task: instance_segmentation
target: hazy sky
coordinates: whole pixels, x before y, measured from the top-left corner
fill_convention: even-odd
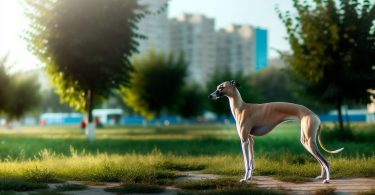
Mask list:
[[[241,24],[247,24],[264,28],[268,30],[269,36],[269,49],[270,47],[269,57],[274,57],[278,54],[272,49],[289,50],[288,42],[283,38],[286,36],[285,29],[276,14],[275,7],[278,3],[281,10],[292,10],[292,4],[290,0],[206,0],[171,0],[169,8],[169,17],[174,17],[183,13],[203,14],[216,19],[216,28],[222,28],[232,23]],[[19,0],[0,0],[0,57],[6,53],[10,53],[10,62],[16,65],[12,68],[16,70],[25,69],[32,69],[38,67],[38,60],[26,49],[26,45],[20,36],[22,32],[27,26],[27,21],[22,14],[23,10]]]

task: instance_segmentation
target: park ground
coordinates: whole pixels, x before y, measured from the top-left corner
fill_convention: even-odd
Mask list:
[[[97,139],[92,142],[86,140],[82,131],[77,126],[41,127],[23,127],[17,130],[0,129],[0,194],[56,194],[113,193],[118,194],[137,193],[216,194],[293,194],[298,192],[298,186],[311,189],[307,194],[333,194],[348,186],[353,181],[359,182],[352,194],[370,190],[367,194],[375,194],[375,141],[375,125],[363,124],[352,124],[353,139],[342,141],[335,139],[335,133],[330,132],[330,125],[324,126],[322,130],[323,143],[330,149],[345,147],[343,152],[333,155],[324,153],[331,163],[331,174],[332,184],[324,185],[312,179],[320,173],[320,166],[304,149],[299,141],[299,128],[297,123],[287,123],[280,126],[264,137],[256,137],[254,146],[256,167],[254,182],[242,184],[238,182],[243,173],[243,164],[240,143],[234,127],[226,128],[222,125],[182,125],[157,128],[153,127],[145,128],[136,126],[108,127],[97,130]]]

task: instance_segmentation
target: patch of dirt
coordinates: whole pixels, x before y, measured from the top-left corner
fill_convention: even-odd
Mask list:
[[[252,183],[256,183],[257,187],[269,189],[284,189],[290,194],[298,194],[302,195],[307,194],[311,194],[319,189],[331,188],[335,188],[336,190],[335,192],[339,194],[356,194],[359,192],[365,192],[375,188],[375,179],[365,178],[357,178],[335,179],[331,180],[329,184],[323,184],[321,180],[315,180],[311,182],[299,183],[293,183],[280,181],[268,176],[254,176],[251,182]],[[221,175],[207,174],[202,174],[197,171],[192,171],[188,172],[181,172],[188,176],[182,177],[177,179],[176,182],[182,182],[188,180],[218,179]]]
[[[199,172],[201,171],[187,171],[183,172],[180,172],[180,174],[185,175],[187,176],[180,177],[175,180],[177,184],[188,180],[199,180],[212,179],[216,179],[220,177],[220,175],[210,174],[203,174]]]
[[[289,194],[296,194],[300,195],[311,194],[315,191],[319,189],[331,188],[335,188],[337,194],[348,195],[354,195],[360,192],[365,192],[375,188],[375,179],[365,178],[355,178],[335,179],[331,180],[329,184],[322,184],[322,180],[315,180],[310,182],[302,183],[293,183],[280,181],[271,177],[267,176],[254,176],[251,183],[255,183],[257,187],[269,189],[283,189]],[[64,194],[81,195],[113,195],[114,193],[104,191],[105,188],[120,186],[122,183],[112,182],[105,182],[93,184],[88,184],[84,182],[76,181],[70,181],[67,183],[83,184],[89,186],[86,189],[77,191],[71,191],[63,192]],[[189,180],[195,180],[216,179],[222,176],[219,175],[211,174],[203,174],[198,171],[188,171],[184,172],[179,172],[185,176],[177,178],[175,181],[179,183]],[[165,191],[158,194],[172,195],[176,195],[184,191],[181,189],[176,188],[172,186],[167,186]],[[55,189],[57,185],[61,185],[61,183],[56,184],[49,184],[50,189]]]

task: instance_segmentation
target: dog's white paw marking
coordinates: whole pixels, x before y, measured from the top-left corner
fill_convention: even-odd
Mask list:
[[[241,179],[240,182],[242,183],[246,182],[246,179]]]
[[[331,183],[328,181],[330,180],[325,179],[324,179],[322,183],[325,184]]]
[[[318,180],[320,179],[323,179],[323,176],[318,176],[314,178]]]

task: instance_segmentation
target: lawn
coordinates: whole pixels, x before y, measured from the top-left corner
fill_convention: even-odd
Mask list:
[[[242,176],[243,168],[240,143],[234,127],[227,129],[220,125],[209,125],[187,126],[178,126],[164,127],[160,129],[135,127],[112,127],[97,130],[97,138],[93,143],[85,140],[83,133],[78,127],[69,126],[63,127],[24,127],[20,131],[8,130],[0,130],[0,177],[4,180],[13,180],[29,182],[56,182],[70,180],[76,180],[97,182],[118,181],[126,184],[169,185],[174,184],[174,178],[182,175],[181,171],[200,170],[205,173],[219,174],[224,176],[238,179]],[[299,126],[295,123],[287,123],[278,127],[268,135],[261,137],[256,137],[254,146],[256,167],[255,175],[269,175],[281,179],[292,180],[296,178],[315,177],[320,173],[319,165],[304,149],[299,141]],[[343,153],[332,155],[324,153],[331,163],[331,178],[346,177],[375,177],[375,157],[374,152],[375,144],[369,136],[374,136],[375,126],[360,124],[354,124],[358,137],[365,137],[364,141],[357,140],[344,142],[336,141],[328,136],[326,128],[321,131],[324,144],[330,149],[345,147]]]

